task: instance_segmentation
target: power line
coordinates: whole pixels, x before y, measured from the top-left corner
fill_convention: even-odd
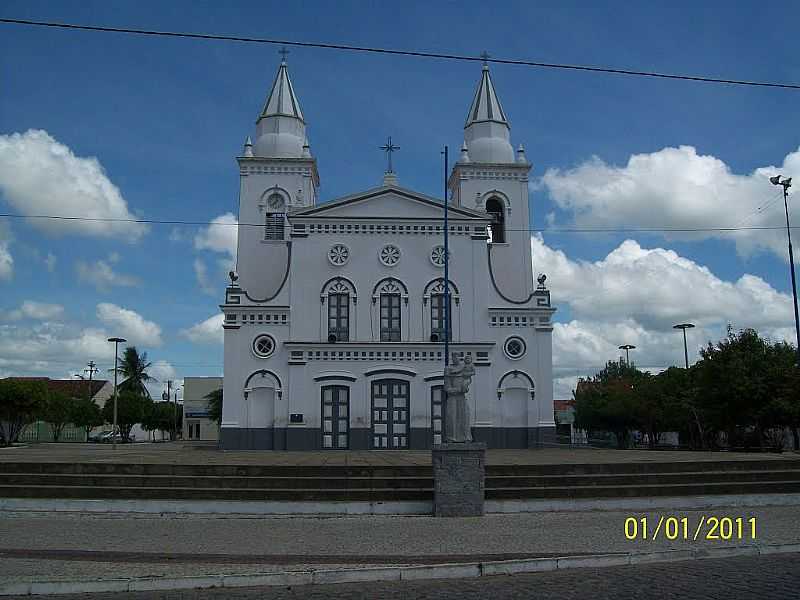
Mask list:
[[[575,227],[558,228],[550,227],[533,227],[525,229],[506,228],[506,231],[525,231],[533,233],[548,233],[552,234],[573,233],[692,233],[715,232],[761,231],[785,230],[785,226],[735,226],[731,227],[615,227],[603,228]],[[145,219],[65,216],[61,215],[28,215],[12,213],[0,213],[0,218],[15,219],[42,219],[68,221],[88,222],[188,226],[194,227],[203,226],[228,227],[265,227],[264,223],[196,221]],[[791,229],[800,229],[800,226],[792,226]],[[394,225],[382,225],[382,227],[391,227]],[[441,228],[440,224],[433,227]]]
[[[719,78],[697,75],[689,75],[635,70],[619,68],[533,61],[520,59],[483,58],[464,55],[395,49],[314,42],[303,42],[292,40],[213,34],[98,26],[94,26],[59,22],[0,18],[0,23],[38,27],[126,34],[247,43],[254,43],[335,50],[458,61],[487,62],[520,66],[622,75],[743,86],[800,90],[800,84]]]

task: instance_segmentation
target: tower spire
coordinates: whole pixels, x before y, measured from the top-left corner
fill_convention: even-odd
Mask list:
[[[481,55],[483,62],[481,77],[466,119],[464,139],[466,146],[466,150],[471,161],[479,163],[511,163],[515,162],[514,150],[510,143],[510,127],[491,78],[488,62],[489,54],[485,52]]]
[[[257,131],[256,140],[253,146],[253,155],[257,157],[276,158],[302,158],[308,153],[304,149],[307,143],[304,117],[290,78],[286,61],[287,50],[281,49],[282,60],[279,66],[269,94],[257,121]]]

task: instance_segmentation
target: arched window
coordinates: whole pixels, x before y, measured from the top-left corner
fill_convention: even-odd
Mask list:
[[[429,304],[430,308],[430,341],[437,342],[445,341],[445,322],[446,310],[444,278],[438,278],[429,282],[424,289],[423,294],[423,307]],[[460,301],[460,297],[458,289],[451,280],[449,287],[449,304],[450,325],[448,329],[449,337],[448,341],[452,341],[454,329],[453,324],[457,316],[453,310],[453,301],[455,301],[455,305],[459,307]]]
[[[267,197],[266,208],[265,233],[265,240],[285,240],[285,202],[283,196],[276,192]]]
[[[401,341],[402,336],[401,321],[401,299],[408,303],[408,291],[404,284],[395,278],[385,278],[378,283],[373,291],[373,304],[378,302],[379,312],[380,341]]]
[[[356,299],[355,287],[347,278],[337,277],[328,281],[323,287],[320,298],[323,304],[327,303],[327,341],[349,341],[350,333],[350,312],[349,308],[351,299],[355,305]]]
[[[490,226],[490,243],[505,243],[506,239],[505,216],[505,210],[502,201],[496,197],[491,197],[486,203],[486,211],[492,216],[492,223]]]

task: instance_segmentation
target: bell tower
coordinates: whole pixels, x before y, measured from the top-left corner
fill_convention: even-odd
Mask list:
[[[488,64],[484,62],[480,80],[469,110],[464,128],[464,140],[459,157],[449,177],[450,202],[454,205],[487,212],[492,219],[487,249],[490,271],[499,302],[528,303],[533,292],[533,281],[529,226],[528,175],[532,165],[528,162],[522,144],[515,153],[510,141],[510,127],[491,78]]]
[[[239,220],[237,263],[238,284],[251,302],[267,302],[278,295],[286,279],[290,255],[290,222],[292,211],[315,206],[319,185],[319,177],[315,158],[311,154],[306,134],[306,123],[290,79],[285,56],[281,62],[265,104],[256,122],[255,144],[248,135],[242,154],[238,159],[240,174]]]

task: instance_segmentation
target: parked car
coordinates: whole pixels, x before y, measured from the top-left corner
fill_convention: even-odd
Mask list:
[[[88,442],[100,443],[105,441],[106,436],[110,436],[112,432],[110,430],[106,430],[92,434],[88,436]]]

